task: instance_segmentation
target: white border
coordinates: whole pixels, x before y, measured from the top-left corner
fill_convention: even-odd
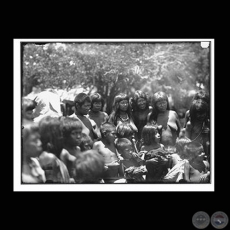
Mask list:
[[[13,39],[14,67],[14,74],[13,78],[14,86],[14,109],[13,107],[14,115],[14,145],[13,162],[14,166],[13,171],[14,171],[13,190],[16,191],[134,191],[149,191],[153,192],[164,191],[215,191],[214,185],[215,181],[214,152],[214,132],[215,134],[214,125],[214,92],[215,94],[214,85],[214,39]],[[50,185],[46,184],[21,184],[21,60],[21,42],[179,42],[195,42],[199,41],[210,42],[210,47],[211,61],[210,65],[211,69],[210,78],[211,89],[210,93],[211,97],[211,141],[210,139],[211,147],[211,184],[94,184],[96,185],[88,184],[54,184]]]

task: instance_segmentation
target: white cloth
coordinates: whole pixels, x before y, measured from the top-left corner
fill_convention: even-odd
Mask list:
[[[58,117],[62,116],[61,108],[60,97],[56,94],[52,92],[48,91],[44,91],[40,93],[39,93],[35,99],[37,105],[34,112],[34,122],[39,122],[43,117],[48,116],[54,117]]]

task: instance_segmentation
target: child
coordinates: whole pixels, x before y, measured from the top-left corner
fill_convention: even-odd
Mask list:
[[[74,118],[79,120],[82,124],[83,130],[82,128],[82,132],[90,136],[93,141],[98,139],[100,135],[101,134],[97,131],[98,129],[96,123],[88,118],[86,116],[88,113],[90,109],[91,105],[91,100],[89,96],[87,94],[83,93],[79,93],[75,98],[74,100],[75,108],[75,113],[68,117],[74,117]]]
[[[147,119],[149,124],[150,123],[157,124],[162,126],[161,141],[160,141],[165,147],[170,146],[174,146],[176,141],[176,139],[179,135],[180,131],[180,123],[179,118],[176,112],[172,110],[170,110],[169,105],[169,101],[167,95],[163,92],[158,92],[153,95],[152,111],[149,114]]]
[[[145,180],[143,176],[147,171],[144,165],[144,161],[134,153],[133,145],[131,141],[129,139],[125,138],[118,138],[115,145],[118,152],[121,156],[123,158],[120,163],[121,163],[121,166],[126,179],[129,182],[142,182]]]
[[[44,170],[41,167],[39,162],[37,158],[38,158],[42,151],[42,144],[40,138],[39,129],[38,124],[34,123],[31,121],[24,124],[22,136],[22,144],[23,142],[22,149],[23,156],[22,161],[22,182],[25,183],[45,183],[46,179]]]
[[[116,150],[114,142],[116,138],[116,129],[115,125],[108,122],[106,122],[102,124],[100,128],[101,136],[102,137],[100,141],[96,141],[93,145],[93,149],[97,150],[103,157],[104,158],[105,166],[106,170],[103,176],[105,183],[115,183],[116,180],[120,179],[123,175],[123,173],[120,165],[120,161],[117,154],[116,155]]]
[[[185,133],[187,137],[193,141],[197,141],[200,142],[203,146],[205,153],[209,161],[210,153],[210,123],[208,118],[208,114],[209,108],[207,103],[201,100],[194,100],[190,108],[189,112],[190,116],[190,120],[187,123],[185,129]]]
[[[109,118],[107,113],[102,111],[102,110],[104,106],[104,100],[100,94],[99,93],[95,93],[90,97],[91,101],[91,108],[87,116],[88,117],[93,120],[94,120],[97,125],[98,129],[100,127],[102,123],[108,120],[108,118]]]
[[[188,160],[185,165],[184,177],[185,181],[195,183],[209,183],[210,181],[210,172],[209,165],[208,161],[204,160],[204,155],[205,155],[203,147],[199,142],[195,141],[194,141],[190,143],[188,143],[185,147],[185,151],[186,157]]]
[[[42,154],[39,157],[39,161],[41,165],[41,166],[45,172],[46,178],[46,183],[71,183],[71,182],[68,170],[66,166],[60,159],[60,155],[63,148],[63,137],[61,127],[61,123],[59,119],[60,118],[55,117],[45,116],[40,120],[39,125],[39,133],[40,133],[43,150]]]
[[[92,149],[93,147],[93,142],[91,138],[87,135],[84,133],[82,133],[81,142],[79,146],[82,152],[88,150]]]
[[[113,110],[109,117],[108,121],[112,123],[116,126],[120,123],[126,122],[124,123],[129,123],[134,131],[137,132],[138,132],[138,130],[133,121],[131,109],[129,102],[129,98],[127,94],[121,93],[114,98],[113,106]]]
[[[143,127],[142,134],[142,143],[140,154],[142,154],[142,159],[144,158],[146,161],[146,166],[147,170],[146,181],[155,182],[160,181],[167,172],[169,165],[169,155],[166,150],[165,152],[164,145],[160,143],[160,135],[158,131],[158,127],[159,126],[155,125],[148,124]]]
[[[103,183],[102,176],[103,178],[104,168],[104,160],[103,156],[99,154],[96,150],[91,149],[83,152],[80,154],[78,156],[74,162],[74,170],[75,168],[74,174],[74,178],[76,183]]]
[[[183,178],[184,178],[184,166],[187,160],[185,158],[184,149],[187,144],[191,142],[192,141],[185,136],[185,131],[186,130],[182,129],[179,136],[176,141],[176,153],[175,153],[171,155],[170,164],[169,169],[170,167],[170,169],[163,179],[164,182],[185,182]]]
[[[63,148],[60,155],[60,159],[64,162],[69,172],[71,178],[73,178],[73,162],[75,161],[76,157],[81,151],[79,146],[81,142],[82,132],[82,125],[80,121],[74,118],[68,117],[63,117],[59,120],[61,121],[61,126],[63,137]]]

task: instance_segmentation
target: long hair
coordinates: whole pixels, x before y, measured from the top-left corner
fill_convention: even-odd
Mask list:
[[[200,113],[206,113],[206,117],[205,117],[204,121],[207,122],[209,111],[209,109],[208,104],[204,101],[195,100],[192,102],[192,106],[191,104],[189,112],[190,116],[191,124],[193,125],[194,123],[197,119],[197,114]]]
[[[169,101],[168,97],[165,92],[160,91],[158,92],[157,92],[153,95],[152,100],[152,111],[150,113],[149,117],[149,121],[156,121],[157,119],[157,115],[158,117],[159,112],[156,105],[158,103],[156,102],[162,101],[166,101],[167,103],[167,110],[170,110]]]
[[[134,94],[133,98],[131,98],[130,103],[131,101],[131,105],[133,112],[140,110],[139,109],[137,103],[138,99],[142,98],[146,100],[146,106],[145,110],[148,110],[149,108],[149,99],[147,93],[144,92],[140,90],[136,90]]]
[[[120,110],[119,107],[119,103],[124,100],[127,100],[128,104],[128,108],[126,112],[127,112],[129,118],[132,118],[132,114],[131,109],[129,97],[128,95],[124,93],[119,93],[121,94],[116,95],[113,102],[113,110],[111,114],[112,118],[113,116],[114,124],[117,125],[117,119],[119,115]]]
[[[101,102],[102,106],[101,107],[101,111],[102,111],[104,107],[104,103],[105,103],[103,98],[102,98],[101,94],[97,93],[95,93],[90,96],[91,102],[91,110],[93,106],[94,101],[95,102]]]
[[[142,143],[145,145],[152,145],[150,144],[155,143],[155,135],[159,132],[158,127],[159,126],[155,125],[148,124],[144,126],[142,130],[141,137]]]
[[[59,118],[47,116],[41,119],[39,123],[39,131],[41,138],[40,137],[42,144],[43,150],[52,153],[58,157],[59,158],[61,152],[63,147],[63,136],[61,128],[61,123]]]

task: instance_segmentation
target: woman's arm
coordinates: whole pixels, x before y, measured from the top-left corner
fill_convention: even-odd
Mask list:
[[[188,161],[186,159],[184,166],[184,179],[186,182],[190,182],[190,175],[189,177],[190,171],[190,165]]]

